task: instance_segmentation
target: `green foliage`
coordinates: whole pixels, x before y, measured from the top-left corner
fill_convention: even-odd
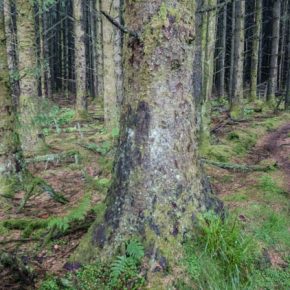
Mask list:
[[[136,239],[132,239],[126,243],[126,255],[116,257],[115,261],[111,264],[110,283],[111,287],[116,287],[121,284],[126,285],[126,283],[138,275],[138,267],[142,258],[144,257],[144,249],[142,244]]]
[[[40,286],[39,290],[60,290],[59,286],[57,282],[57,279],[54,277],[49,277],[45,280],[44,280]]]
[[[285,192],[284,190],[280,188],[274,179],[269,175],[264,175],[260,178],[258,186],[260,190],[262,190],[264,194],[284,194]]]
[[[42,128],[43,128],[43,132],[45,135],[49,134],[50,130],[53,128],[55,128],[58,134],[62,132],[60,127],[65,125],[71,123],[75,116],[75,111],[69,108],[59,108],[56,104],[52,104],[48,101],[42,101],[40,104],[39,113],[35,117],[33,121],[36,125]]]
[[[118,138],[120,133],[120,132],[119,128],[113,128],[111,134],[113,139],[114,138]]]
[[[276,289],[290,289],[290,269],[289,265],[286,269],[274,268],[267,268],[263,270],[256,270],[252,279],[252,288],[250,289],[265,289],[269,290]]]
[[[72,222],[84,220],[88,213],[91,209],[91,195],[87,194],[85,194],[78,206],[70,210],[70,211],[66,216],[62,217],[55,217],[50,219],[48,224],[48,228],[51,229],[57,229],[63,232],[67,230]]]
[[[244,201],[248,200],[248,196],[244,193],[235,193],[233,194],[228,195],[223,199],[226,201],[234,201],[238,202],[240,201]]]
[[[3,224],[3,227],[9,230],[22,230],[22,237],[25,238],[29,237],[35,230],[40,229],[46,228],[48,223],[47,220],[39,219],[12,219],[4,221],[3,220],[2,226]]]
[[[99,178],[95,180],[96,184],[96,188],[101,192],[106,192],[110,186],[111,184],[111,180],[107,178]]]
[[[254,242],[243,233],[237,221],[228,217],[224,220],[220,217],[210,212],[204,215],[198,219],[197,232],[193,240],[188,242],[185,247],[186,255],[186,263],[188,272],[193,282],[197,284],[200,289],[241,289],[238,287],[248,285],[254,266],[255,258],[257,255],[254,250]]]
[[[283,213],[277,213],[268,210],[268,214],[264,217],[264,221],[262,221],[261,225],[259,222],[259,224],[255,230],[255,233],[256,237],[268,245],[272,245],[283,244],[287,246],[288,247],[290,247],[289,232],[289,226],[287,214]]]
[[[98,153],[104,156],[105,155],[111,150],[112,145],[110,141],[105,141],[100,144],[100,145],[93,143],[91,143],[84,145],[84,147],[96,153]]]
[[[143,258],[144,256],[144,248],[142,244],[137,240],[133,239],[130,239],[126,246],[126,251],[127,255],[133,258],[137,261]]]
[[[73,290],[77,289],[84,290],[114,290],[133,289],[137,290],[144,285],[145,279],[139,275],[141,260],[144,255],[144,249],[142,245],[138,240],[133,239],[126,242],[126,251],[124,255],[116,257],[114,261],[110,265],[98,262],[83,267],[74,274],[68,274],[65,278],[59,279],[48,277],[41,285],[40,290],[46,290],[50,289],[55,290],[63,290],[61,289]]]

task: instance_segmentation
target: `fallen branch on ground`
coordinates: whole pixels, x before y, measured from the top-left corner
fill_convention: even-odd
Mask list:
[[[211,160],[206,159],[202,159],[202,163],[203,162],[206,164],[211,165],[224,169],[236,171],[245,172],[261,171],[263,172],[271,170],[277,164],[271,165],[262,166],[260,165],[253,165],[239,164],[229,163],[219,162]]]
[[[58,162],[62,161],[71,162],[77,162],[75,161],[79,159],[79,152],[77,151],[67,151],[69,152],[64,152],[53,154],[49,154],[41,156],[36,156],[25,160],[26,164],[34,163],[47,162]]]

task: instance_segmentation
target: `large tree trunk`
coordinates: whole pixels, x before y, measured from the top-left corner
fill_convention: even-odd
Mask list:
[[[121,31],[114,26],[104,15],[103,18],[103,42],[104,76],[104,108],[105,124],[108,129],[118,128],[119,124],[120,99],[122,96],[122,75],[121,52]],[[107,0],[102,2],[102,10],[109,15],[114,18],[117,22],[121,23],[121,13],[120,0]]]
[[[231,103],[230,110],[231,110],[231,114],[233,118],[239,118],[242,113],[241,107],[241,103],[243,96],[243,76],[244,54],[244,32],[245,10],[245,0],[235,0],[235,22],[234,47],[234,52],[233,75],[233,83],[231,99],[230,98]]]
[[[19,140],[17,133],[15,132],[16,124],[15,108],[13,106],[12,95],[10,89],[10,85],[8,63],[5,39],[6,41],[4,22],[3,5],[0,5],[0,141],[1,139],[0,148],[0,195],[10,193],[13,189],[13,178],[17,172],[21,169],[21,164],[19,160],[20,155]]]
[[[260,40],[262,25],[262,0],[256,0],[255,15],[255,22],[253,40],[252,50],[251,63],[251,69],[250,90],[250,101],[255,101],[257,98],[257,85],[259,56]]]
[[[38,77],[36,45],[34,23],[34,17],[33,6],[30,1],[22,0],[17,0],[16,5],[18,13],[17,16],[17,33],[18,47],[19,65],[18,63],[20,78],[20,94],[19,101],[20,123],[21,124],[20,133],[21,141],[24,151],[31,152],[38,147],[41,143],[39,136],[39,132],[35,123],[35,117],[37,113],[38,103]]]
[[[125,75],[124,84],[125,96],[122,108],[120,138],[115,162],[113,184],[107,196],[107,207],[102,221],[96,222],[91,231],[92,237],[82,244],[74,258],[82,260],[92,258],[95,254],[104,259],[109,259],[123,242],[133,236],[141,237],[150,259],[153,272],[161,256],[173,266],[181,256],[181,244],[187,234],[193,229],[196,214],[211,209],[219,209],[222,205],[204,188],[203,175],[198,161],[197,146],[197,114],[196,105],[193,84],[193,66],[195,51],[195,3],[191,1],[132,1],[126,0],[125,23],[129,29],[140,33],[139,39],[127,35],[124,51]],[[158,285],[158,289],[162,289],[162,285]]]
[[[82,118],[86,112],[88,104],[87,105],[88,99],[87,85],[86,70],[86,48],[85,43],[86,43],[84,11],[84,0],[74,0],[73,3],[74,30],[75,55],[75,69],[76,91],[76,109],[78,117]]]
[[[274,1],[273,12],[273,18],[272,39],[271,57],[270,64],[270,72],[268,88],[267,101],[267,103],[272,106],[275,100],[275,96],[277,85],[278,60],[279,45],[280,29],[280,24],[281,4],[281,0],[276,0]]]

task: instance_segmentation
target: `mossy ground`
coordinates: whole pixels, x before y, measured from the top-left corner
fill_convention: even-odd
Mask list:
[[[110,289],[110,266],[99,262],[83,267],[76,272],[65,274],[63,267],[86,231],[81,230],[63,237],[47,240],[44,245],[43,239],[51,229],[63,232],[82,225],[85,220],[91,221],[102,216],[105,208],[103,201],[110,182],[113,159],[112,147],[117,137],[117,131],[109,132],[104,128],[99,108],[92,110],[86,120],[75,121],[73,109],[64,109],[53,115],[53,121],[45,120],[44,132],[48,150],[47,154],[74,150],[78,152],[77,160],[66,161],[56,160],[28,165],[31,172],[45,180],[70,200],[66,205],[55,204],[45,193],[32,198],[22,212],[15,212],[24,193],[19,192],[1,202],[0,231],[1,239],[40,239],[20,245],[16,253],[28,255],[32,261],[42,260],[41,267],[45,269],[46,276],[38,276],[45,281],[36,283],[42,289],[101,289]],[[180,249],[180,267],[173,268],[168,267],[167,272],[156,275],[155,280],[150,289],[162,289],[160,285],[175,285],[176,289],[289,289],[289,227],[289,195],[282,169],[276,168],[269,172],[240,173],[217,168],[207,165],[206,169],[214,188],[229,210],[228,223],[219,223],[211,237],[222,235],[224,242],[223,246],[227,251],[226,256],[213,256],[206,246],[204,230],[198,230],[186,244],[183,255]],[[290,115],[283,113],[268,118],[265,114],[248,111],[249,121],[238,122],[224,126],[213,137],[213,142],[208,147],[201,150],[205,158],[224,162],[258,164],[276,163],[272,156],[264,156],[256,147],[264,136],[290,121]],[[128,273],[130,279],[124,282],[129,289],[134,289],[134,285],[138,285],[139,289],[144,288],[146,261],[136,272]],[[9,250],[15,250],[17,244],[12,243],[4,246]],[[233,265],[237,265],[237,272],[228,271]],[[38,272],[37,261],[34,265],[34,271]],[[135,278],[139,281],[130,285]],[[228,264],[228,258],[235,262]],[[78,284],[78,288],[74,288],[74,282]],[[84,144],[90,144],[85,149]],[[218,248],[222,245],[216,244]]]
[[[253,265],[255,269],[250,273],[248,283],[244,284],[237,280],[226,283],[220,279],[222,266],[208,261],[208,256],[204,251],[201,266],[208,268],[207,273],[197,272],[200,276],[193,276],[193,282],[197,285],[205,285],[203,279],[208,278],[207,289],[288,289],[290,279],[289,270],[290,254],[289,231],[290,227],[289,210],[289,188],[287,180],[288,176],[284,171],[283,166],[279,166],[268,172],[234,172],[206,165],[206,169],[215,190],[228,208],[231,217],[236,217],[241,226],[241,231],[244,236],[250,238],[255,244],[255,261],[249,264],[249,270]],[[267,113],[251,113],[248,121],[231,123],[225,126],[215,135],[211,147],[201,150],[205,158],[218,161],[245,164],[271,164],[276,163],[266,144],[268,139],[263,137],[271,132],[275,132],[278,128],[290,123],[290,113],[282,113],[266,117]],[[197,256],[192,254],[193,259]],[[192,262],[192,267],[196,264]]]
[[[19,206],[25,193],[22,189],[28,188],[30,184],[24,184],[8,196],[0,196],[0,236],[1,249],[20,255],[28,256],[33,266],[37,279],[41,279],[43,275],[37,276],[44,270],[51,274],[59,275],[64,271],[63,267],[67,259],[80,240],[83,234],[99,213],[99,206],[104,198],[110,182],[112,165],[114,156],[113,145],[116,141],[117,131],[109,132],[104,128],[102,110],[100,106],[95,104],[91,105],[86,119],[76,120],[74,110],[68,106],[60,107],[54,103],[44,105],[40,114],[34,120],[42,129],[43,136],[45,136],[46,150],[36,152],[34,156],[24,156],[32,160],[44,155],[50,156],[47,161],[41,161],[29,162],[28,169],[33,175],[43,180],[55,190],[65,196],[68,201],[68,204],[61,204],[53,200],[49,194],[38,189],[33,194],[23,209],[19,212]],[[101,150],[101,152],[93,151],[82,145],[86,144],[93,144]],[[58,154],[65,154],[69,152],[69,157],[64,159],[58,158]],[[17,242],[3,243],[6,241],[19,239],[27,242]],[[70,156],[70,152],[77,153]]]

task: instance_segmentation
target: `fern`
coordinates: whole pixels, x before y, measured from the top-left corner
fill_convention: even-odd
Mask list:
[[[126,270],[128,263],[128,257],[124,256],[118,256],[112,264],[111,269],[111,278],[113,283],[116,283],[120,277],[122,273],[124,273]]]
[[[134,239],[133,239],[128,242],[127,241],[126,250],[127,255],[133,258],[138,261],[144,257],[144,248],[142,244],[138,240]]]
[[[71,210],[66,216],[62,217],[55,217],[49,220],[48,227],[50,229],[55,228],[63,232],[67,230],[72,222],[76,221],[80,221],[84,220],[88,212],[91,208],[91,196],[88,194],[83,197],[83,198],[78,206],[78,207],[71,209]]]

